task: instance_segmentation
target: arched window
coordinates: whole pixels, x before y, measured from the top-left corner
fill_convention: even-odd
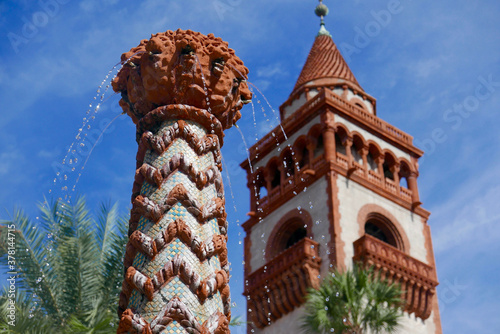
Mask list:
[[[383,170],[384,174],[385,177],[391,180],[395,180],[394,175],[392,171],[392,169],[395,164],[396,163],[394,158],[391,154],[387,153],[384,156]]]
[[[269,237],[266,247],[266,257],[268,261],[290,248],[302,240],[311,236],[312,220],[309,213],[303,209],[302,210],[294,209],[283,216],[276,224]]]
[[[403,252],[406,252],[410,250],[410,244],[403,227],[390,211],[376,204],[369,203],[364,205],[358,212],[357,220],[359,228],[359,237],[368,235],[394,247]]]
[[[314,156],[315,158],[321,155],[324,151],[324,146],[322,133],[321,135],[320,133],[316,139],[316,145],[314,151]]]
[[[298,140],[294,148],[298,155],[299,165],[298,163],[299,170],[302,170],[305,166],[309,164],[309,151],[306,144],[306,140]]]
[[[280,230],[277,234],[275,240],[273,240],[273,256],[277,255],[289,248],[307,236],[307,231],[304,226],[304,222],[298,217],[295,217],[285,222]]]
[[[337,126],[335,134],[336,150],[337,153],[340,153],[344,155],[347,155],[346,146],[345,147],[345,142],[348,137],[348,133],[346,129],[345,128],[341,126]]]
[[[335,135],[335,144],[336,152],[346,155],[346,147],[344,146],[342,141],[340,137],[336,132]]]
[[[369,215],[368,219],[365,224],[364,229],[366,234],[370,235],[398,249],[402,249],[403,246],[401,237],[399,233],[395,227],[390,220],[383,216],[377,213],[373,213]]]
[[[292,233],[286,242],[285,246],[285,250],[286,249],[292,246],[298,242],[299,241],[303,239],[307,236],[307,229],[302,226],[303,227],[299,227],[295,230]]]
[[[272,177],[271,182],[271,189],[272,189],[280,185],[281,183],[281,174],[276,161],[278,160],[272,160],[274,161],[270,162],[268,170],[269,175]]]
[[[384,162],[383,165],[384,176],[389,179],[394,180],[394,176],[391,170],[390,169],[389,164],[386,162]]]
[[[365,233],[375,237],[380,240],[385,242],[388,243],[388,239],[387,235],[383,232],[383,230],[374,223],[369,221],[365,225]]]
[[[283,160],[283,164],[285,173],[285,178],[287,178],[294,175],[295,167],[294,161],[292,155],[292,151],[290,150],[286,150],[288,151],[284,152]]]
[[[378,170],[378,166],[376,162],[376,160],[380,155],[380,153],[377,147],[371,143],[369,146],[367,158],[368,166],[369,170],[377,171]]]
[[[260,171],[256,176],[254,182],[255,189],[256,193],[256,199],[258,200],[267,196],[267,192],[266,183],[263,171]]]
[[[399,173],[400,183],[401,186],[406,188],[409,189],[408,180],[408,176],[409,176],[411,171],[409,165],[408,167],[407,163],[403,161],[400,165],[401,166],[400,169]]]
[[[362,148],[364,147],[364,143],[360,137],[356,135],[356,136],[353,137],[353,144],[351,147],[351,154],[353,158],[354,161],[361,165],[363,165],[363,159],[361,153]]]

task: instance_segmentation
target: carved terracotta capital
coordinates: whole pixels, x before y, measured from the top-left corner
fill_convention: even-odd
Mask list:
[[[188,30],[180,30],[174,31],[169,31],[152,35],[149,40],[144,40],[136,47],[122,55],[122,61],[129,60],[124,66],[112,83],[114,91],[121,93],[122,97],[120,104],[125,112],[131,116],[135,124],[153,110],[164,105],[187,105],[206,110],[213,114],[219,121],[225,129],[229,128],[241,117],[240,110],[244,104],[250,102],[251,94],[246,83],[248,70],[227,43],[211,34],[206,35]]]

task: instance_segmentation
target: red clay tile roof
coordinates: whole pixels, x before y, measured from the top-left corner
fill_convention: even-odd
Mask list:
[[[323,78],[342,79],[350,82],[354,84],[362,90],[356,79],[330,36],[321,35],[316,37],[305,64],[294,87],[292,94],[305,83],[315,80]]]

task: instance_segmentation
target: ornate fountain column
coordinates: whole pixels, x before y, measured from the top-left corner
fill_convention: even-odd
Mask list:
[[[223,40],[191,31],[176,30],[154,35],[123,55],[122,60],[130,59],[113,82],[113,88],[122,95],[120,105],[136,124],[138,141],[137,168],[132,197],[133,206],[129,226],[129,239],[124,260],[125,274],[118,310],[120,321],[118,333],[229,333],[230,310],[229,271],[227,256],[227,225],[222,181],[220,148],[223,143],[223,130],[228,129],[241,117],[239,109],[252,98],[245,81],[248,70]]]

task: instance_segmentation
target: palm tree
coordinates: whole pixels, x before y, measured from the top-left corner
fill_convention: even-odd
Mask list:
[[[8,311],[9,301],[8,286],[0,295],[0,333],[115,333],[118,320],[116,316],[117,302],[123,277],[122,260],[126,239],[127,220],[118,216],[117,206],[102,205],[96,220],[91,216],[84,199],[80,199],[73,205],[68,205],[58,201],[49,207],[40,206],[41,214],[34,223],[20,211],[16,211],[11,220],[0,222],[0,260],[2,273],[17,271],[15,302],[15,326],[9,325]],[[8,256],[12,246],[15,246],[15,268],[9,268]]]
[[[324,279],[319,289],[311,289],[306,300],[302,329],[307,333],[339,333],[361,334],[369,331],[374,334],[381,333],[394,333],[398,327],[402,314],[401,288],[395,284],[390,284],[386,281],[381,279],[371,268],[365,269],[359,265],[342,273],[336,270]]]

